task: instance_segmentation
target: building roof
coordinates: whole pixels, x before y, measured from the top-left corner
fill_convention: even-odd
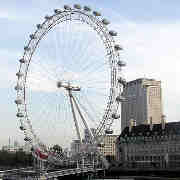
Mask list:
[[[162,81],[158,81],[154,79],[143,78],[140,78],[127,82],[127,85],[132,85],[136,83],[142,83],[143,81],[156,82],[160,82]]]
[[[153,124],[153,127],[151,131],[150,126],[151,125],[143,124],[137,126],[133,126],[131,130],[131,132],[129,132],[129,127],[124,128],[124,129],[120,135],[119,138],[122,137],[130,137],[135,136],[133,137],[140,136],[146,136],[163,135],[175,135],[180,134],[180,122],[170,122],[165,124],[165,129],[162,129],[162,124]]]

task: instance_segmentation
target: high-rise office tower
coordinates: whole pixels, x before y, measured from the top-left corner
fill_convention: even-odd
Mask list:
[[[123,95],[126,99],[126,101],[122,103],[121,118],[121,130],[122,130],[127,126],[129,126],[130,122],[134,121],[137,125],[142,124],[157,124],[162,122],[162,102],[161,85],[161,81],[157,81],[153,79],[152,79],[140,78],[142,79],[138,79],[128,82],[126,86],[123,91]]]

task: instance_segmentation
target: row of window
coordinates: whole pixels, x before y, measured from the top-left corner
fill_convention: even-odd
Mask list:
[[[174,134],[170,135],[160,135],[148,136],[150,137],[146,136],[142,136],[142,133],[141,136],[136,136],[128,137],[126,134],[124,138],[122,137],[120,138],[120,142],[122,142],[129,141],[127,142],[133,141],[131,142],[138,140],[143,140],[150,141],[159,139],[163,140],[161,139],[166,140],[171,140],[175,139],[176,140],[180,139],[179,135],[172,135]]]
[[[152,161],[159,161],[164,159],[164,156],[128,156],[127,159],[129,161],[149,161],[147,160]]]
[[[127,156],[127,160],[130,161],[163,161],[161,160],[170,161],[180,161],[180,155],[172,155],[168,156],[167,154],[163,156]]]
[[[180,146],[172,146],[174,147],[170,146],[160,147],[149,146],[146,146],[137,148],[129,149],[128,148],[128,153],[158,153],[173,152],[180,152]]]
[[[156,87],[152,88],[151,86],[149,94],[151,96],[160,96],[160,88],[154,88]]]

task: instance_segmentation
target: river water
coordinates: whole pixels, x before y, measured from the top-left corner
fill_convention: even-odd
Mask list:
[[[123,177],[121,178],[122,177],[115,179],[91,179],[94,180],[136,180],[133,178],[129,178]]]
[[[161,177],[157,177],[143,176],[138,176],[140,177],[137,176],[135,177],[121,177],[112,179],[108,178],[110,179],[106,178],[102,179],[104,178],[101,179],[89,179],[92,180],[180,180],[180,178],[171,178]],[[85,180],[89,180],[87,179],[82,179]]]

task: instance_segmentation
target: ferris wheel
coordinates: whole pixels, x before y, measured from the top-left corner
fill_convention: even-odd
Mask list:
[[[88,140],[91,145],[97,146],[105,135],[114,133],[111,127],[114,120],[118,120],[120,117],[118,109],[120,104],[124,99],[121,95],[123,87],[126,83],[121,73],[122,67],[126,65],[120,58],[120,51],[122,47],[114,42],[118,32],[106,28],[110,23],[107,19],[101,18],[101,13],[92,10],[87,6],[82,7],[77,4],[72,7],[65,5],[63,9],[55,9],[54,14],[50,16],[46,15],[43,23],[37,24],[35,32],[29,36],[30,39],[24,49],[24,53],[20,61],[19,69],[16,74],[17,78],[17,82],[15,89],[17,92],[17,98],[15,102],[17,105],[17,117],[20,123],[20,129],[25,135],[24,141],[29,142],[32,147],[38,149],[41,158],[48,158],[51,147],[55,144],[60,144],[61,147],[69,147],[72,141],[77,141],[83,145],[87,139],[84,135],[84,130],[88,131]],[[59,159],[53,153],[53,161]]]

